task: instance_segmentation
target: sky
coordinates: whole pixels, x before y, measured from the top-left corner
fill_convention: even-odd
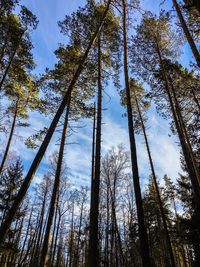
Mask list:
[[[32,38],[34,47],[33,52],[37,66],[35,70],[35,74],[42,74],[46,67],[52,68],[56,61],[54,53],[59,43],[67,43],[67,38],[60,33],[57,22],[64,19],[65,15],[69,15],[80,6],[84,5],[84,0],[25,0],[21,0],[22,4],[26,5],[37,17],[39,20],[38,28],[32,33]],[[180,156],[180,150],[177,138],[170,131],[168,121],[162,119],[156,112],[153,105],[149,111],[149,118],[147,124],[148,134],[152,155],[155,165],[157,175],[160,181],[166,173],[175,180],[181,171],[179,158]],[[102,156],[113,147],[117,147],[122,142],[128,151],[129,149],[129,141],[127,127],[127,119],[121,115],[126,111],[120,106],[119,97],[115,88],[109,82],[109,86],[105,90],[111,97],[111,99],[104,93],[103,107],[105,110],[103,111],[102,140]],[[85,120],[80,123],[86,126],[76,131],[78,132],[71,137],[69,141],[77,144],[67,146],[65,154],[65,160],[74,183],[80,185],[90,185],[91,162],[92,124],[92,120]],[[25,174],[36,154],[36,150],[31,150],[26,148],[22,140],[30,136],[30,132],[25,128],[21,128],[17,130],[16,135],[12,145],[16,154],[20,154],[25,166]],[[136,137],[139,168],[141,183],[143,189],[147,182],[150,174],[150,169],[142,135]],[[36,174],[33,180],[33,184],[41,181],[44,174],[48,172],[49,166],[49,158],[54,152],[58,150],[58,134],[55,134],[51,142]],[[51,118],[36,113],[32,113],[30,118],[32,132],[49,126]],[[163,7],[171,8],[171,1],[167,0],[164,6],[159,6],[159,1],[151,0],[143,0],[141,4],[143,9],[150,10],[157,14]],[[191,56],[187,46],[184,46],[185,58],[181,58],[187,66],[188,60]],[[22,137],[21,140],[17,135]]]

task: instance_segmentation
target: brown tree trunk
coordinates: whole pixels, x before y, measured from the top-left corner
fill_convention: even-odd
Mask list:
[[[163,78],[165,85],[166,92],[168,97],[170,106],[173,116],[175,124],[179,138],[182,149],[186,164],[190,179],[192,184],[193,190],[197,199],[197,202],[200,203],[200,189],[196,175],[190,155],[187,145],[185,141],[184,135],[179,121],[179,117],[177,115],[172,98],[170,87],[166,71],[162,57],[159,47],[157,45],[157,50],[160,62]]]
[[[18,110],[18,106],[19,98],[18,98],[15,105],[15,110],[12,124],[11,129],[8,140],[4,154],[0,167],[0,175],[2,172],[4,167],[8,154],[9,150],[13,135],[16,123],[17,116]]]
[[[2,87],[5,80],[8,74],[10,68],[13,62],[15,56],[19,47],[22,37],[24,33],[24,32],[19,36],[19,40],[17,44],[16,44],[12,54],[9,61],[4,73],[2,78],[0,82],[0,92],[2,89]]]
[[[97,115],[97,119],[96,142],[96,149],[95,166],[95,170],[92,190],[93,190],[91,202],[90,213],[90,223],[89,242],[88,263],[88,267],[92,267],[96,266],[97,267],[99,266],[99,262],[98,233],[98,226],[99,220],[98,222],[99,212],[99,193],[100,177],[101,155],[101,132],[102,110],[102,83],[101,85],[102,76],[101,78],[102,66],[101,44],[100,35],[98,38],[98,92]]]
[[[125,77],[126,95],[127,107],[128,125],[129,133],[130,147],[131,155],[132,169],[133,181],[135,193],[136,206],[137,210],[138,224],[139,236],[140,240],[141,254],[143,267],[150,267],[151,265],[150,257],[149,253],[148,240],[146,229],[144,222],[144,215],[142,199],[139,177],[137,158],[136,146],[135,139],[133,124],[132,109],[131,105],[130,88],[129,83],[128,66],[128,62],[127,39],[127,31],[126,26],[127,22],[126,15],[127,11],[126,0],[123,0],[123,25],[124,59],[124,73]]]
[[[151,155],[149,144],[144,123],[142,115],[138,101],[134,87],[133,89],[134,97],[136,106],[140,120],[142,128],[143,136],[144,134],[145,143],[149,160],[150,165],[153,179],[154,184],[154,188],[156,193],[158,204],[160,211],[162,219],[164,229],[165,233],[166,243],[167,245],[170,258],[171,264],[172,267],[176,267],[173,251],[172,247],[169,233],[168,229],[165,215],[161,198],[158,185],[153,162]]]
[[[195,174],[197,181],[198,179],[199,186],[200,188],[200,174],[197,162],[192,148],[188,134],[185,123],[183,119],[182,113],[181,112],[181,108],[178,101],[175,89],[173,85],[173,82],[169,74],[169,79],[171,87],[172,94],[174,99],[175,107],[180,124],[180,127],[182,130],[187,147],[188,148],[188,152],[190,156],[193,166],[193,167]]]
[[[17,266],[19,267],[23,265],[21,263],[23,255],[25,250],[25,246],[27,241],[30,228],[31,224],[32,215],[33,211],[33,207],[32,207],[28,221],[26,232],[25,236],[21,250],[20,255],[18,260],[18,264]]]
[[[63,158],[64,152],[65,143],[69,117],[70,106],[71,98],[71,94],[67,104],[65,119],[62,134],[60,148],[58,158],[57,167],[55,177],[54,185],[50,204],[50,209],[49,211],[47,225],[43,243],[42,250],[41,254],[40,267],[42,267],[46,266],[47,259],[47,255],[49,244],[50,233],[54,215],[55,208],[57,203],[58,194],[60,183],[60,178],[62,167]]]
[[[176,0],[172,0],[173,2],[173,4],[175,8],[179,19],[185,35],[189,44],[193,54],[196,60],[198,67],[200,67],[200,56],[199,52],[197,48],[190,32],[188,28],[182,13],[180,8],[179,5]]]
[[[86,50],[78,67],[68,88],[67,89],[62,101],[54,117],[46,135],[37,153],[27,174],[15,200],[3,224],[0,229],[0,245],[1,245],[16,213],[18,208],[26,194],[31,182],[34,175],[40,163],[49,144],[59,120],[67,103],[72,90],[73,90],[74,86],[80,75],[84,67],[84,64],[88,56],[89,52],[102,28],[105,19],[110,7],[111,1],[112,0],[108,0],[105,10],[100,23],[97,28],[97,29],[92,37]]]

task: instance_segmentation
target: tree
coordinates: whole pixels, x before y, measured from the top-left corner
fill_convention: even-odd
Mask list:
[[[132,171],[135,193],[136,204],[137,210],[138,222],[140,242],[141,248],[141,254],[142,258],[143,266],[151,266],[150,258],[149,253],[148,240],[145,226],[144,221],[144,214],[143,209],[141,192],[139,178],[136,147],[134,130],[133,125],[132,109],[131,102],[130,89],[128,69],[128,57],[127,34],[127,22],[126,18],[127,14],[127,4],[126,0],[123,0],[123,37],[124,59],[124,72],[126,92],[126,99],[128,123],[129,136],[130,144],[131,155],[132,167]]]
[[[40,111],[44,109],[42,107],[44,102],[40,99],[39,94],[39,89],[37,88],[35,83],[32,78],[27,76],[25,81],[23,83],[19,83],[8,85],[7,86],[6,91],[10,90],[10,95],[8,95],[9,100],[11,100],[11,104],[8,107],[6,113],[10,115],[11,114],[13,118],[12,122],[9,136],[5,150],[3,155],[2,160],[0,167],[0,173],[1,173],[5,165],[8,154],[13,137],[15,131],[16,125],[26,127],[30,125],[25,122],[21,121],[21,118],[23,121],[23,119],[27,120],[30,116],[28,114],[29,110],[36,110],[36,109]]]
[[[1,174],[0,191],[0,197],[1,203],[0,207],[1,225],[3,224],[8,213],[10,208],[15,200],[19,189],[21,184],[22,184],[23,178],[23,166],[20,159],[18,157],[18,159],[9,165],[7,169]],[[18,240],[14,238],[18,234],[20,230],[20,226],[19,222],[23,216],[24,208],[22,205],[18,211],[15,216],[14,220],[12,224],[9,228],[9,230],[6,236],[4,243],[2,243],[1,248],[2,253],[4,256],[4,261],[7,262],[9,254],[13,254],[17,253],[18,249]]]
[[[25,6],[21,6],[21,9],[18,15],[10,13],[16,4],[16,1],[13,7],[13,4],[12,7],[8,13],[3,13],[1,17],[0,24],[2,23],[6,27],[3,27],[4,33],[3,31],[2,35],[4,39],[3,45],[1,49],[1,56],[0,61],[2,69],[2,78],[0,82],[0,90],[4,89],[5,86],[4,83],[7,79],[9,83],[23,80],[23,79],[27,72],[33,69],[34,65],[33,57],[31,52],[32,46],[30,36],[30,32],[32,29],[36,29],[38,22],[36,16],[31,13]],[[8,62],[6,65],[6,60]]]
[[[185,126],[180,108],[180,104],[177,98],[176,84],[173,84],[170,74],[167,69],[168,64],[166,58],[171,58],[176,56],[178,51],[175,47],[176,42],[180,39],[175,34],[170,28],[168,18],[165,14],[161,14],[159,20],[151,14],[145,17],[137,30],[137,36],[133,39],[134,47],[132,47],[132,53],[135,55],[132,58],[133,68],[144,80],[150,84],[152,89],[151,94],[155,96],[156,95],[157,102],[156,103],[160,110],[166,107],[171,112],[184,156],[187,167],[187,170],[190,174],[190,176],[197,199],[199,198],[199,188],[198,179],[199,181],[198,169],[190,143],[187,137],[187,133],[185,129]],[[157,77],[163,77],[158,82]],[[135,67],[137,65],[137,72]],[[148,54],[148,60],[146,59]],[[139,65],[141,69],[138,69]]]
[[[186,23],[180,8],[179,5],[176,0],[173,0],[173,4],[177,13],[177,15],[179,19],[185,35],[189,44],[193,54],[196,60],[198,67],[200,67],[200,55],[195,43],[189,30]]]
[[[77,79],[80,75],[84,66],[84,64],[88,56],[90,50],[95,41],[98,34],[101,30],[106,16],[110,6],[111,0],[108,2],[102,17],[101,21],[93,35],[93,36],[89,43],[87,48],[83,54],[82,58],[78,67],[69,86],[57,111],[54,117],[47,133],[42,144],[39,149],[26,176],[17,196],[5,220],[0,229],[0,245],[3,241],[6,233],[16,213],[18,208],[24,197],[29,187],[29,185],[38,166],[44,154],[54,132],[57,124],[62,114],[65,107],[71,91],[72,91]]]

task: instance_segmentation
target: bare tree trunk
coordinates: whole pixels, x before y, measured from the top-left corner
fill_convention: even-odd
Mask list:
[[[52,257],[52,266],[54,263],[55,258],[57,243],[58,237],[60,225],[61,219],[61,215],[59,215],[56,229],[56,232],[54,245]]]
[[[140,238],[141,254],[143,267],[150,267],[151,265],[150,257],[149,253],[148,240],[147,234],[144,221],[144,215],[142,199],[139,177],[137,158],[136,146],[135,139],[133,124],[132,110],[130,94],[129,78],[128,71],[128,62],[127,39],[127,30],[126,26],[127,22],[126,15],[127,9],[126,0],[123,0],[123,25],[124,59],[124,71],[125,79],[126,93],[127,109],[128,123],[129,135],[131,155],[132,167],[133,182],[134,184],[136,204],[137,210],[139,237]]]
[[[48,191],[48,185],[46,185],[43,199],[42,203],[42,207],[41,210],[39,223],[38,227],[38,231],[37,236],[35,248],[33,257],[33,261],[35,266],[38,266],[40,255],[40,250],[42,239],[42,234],[43,226],[45,211],[46,203],[46,199]]]
[[[188,150],[188,152],[190,156],[193,166],[193,167],[195,174],[197,181],[198,179],[199,187],[200,185],[200,174],[197,162],[194,154],[192,148],[189,138],[188,133],[186,128],[185,123],[182,116],[181,110],[177,97],[175,89],[173,85],[173,82],[169,74],[169,79],[171,87],[172,94],[174,99],[175,107],[177,114],[178,120],[179,118],[180,127],[183,133],[184,137]]]
[[[76,246],[76,249],[74,257],[74,262],[73,266],[76,267],[80,266],[79,265],[79,257],[80,259],[79,251],[81,236],[82,218],[83,220],[83,207],[84,203],[82,201],[81,206],[80,217],[78,231],[78,235],[77,239],[78,238]]]
[[[106,7],[101,20],[98,26],[89,43],[87,48],[77,69],[70,84],[56,113],[54,117],[47,133],[37,153],[27,174],[15,200],[3,224],[0,229],[0,245],[1,245],[16,213],[18,208],[26,194],[33,177],[42,159],[47,148],[52,137],[58,122],[63,112],[72,90],[73,90],[74,86],[80,75],[84,67],[84,64],[87,58],[91,48],[95,42],[97,37],[101,31],[105,19],[110,7],[111,1],[112,0],[108,0]]]
[[[20,267],[21,266],[21,262],[25,249],[26,244],[28,237],[29,232],[31,224],[32,215],[33,211],[33,207],[32,207],[28,221],[26,232],[23,244],[21,250],[18,262],[18,265],[16,266]]]
[[[96,148],[95,167],[95,171],[92,190],[93,190],[91,202],[90,213],[90,221],[89,244],[88,263],[88,267],[94,267],[94,266],[98,267],[99,266],[99,262],[98,233],[98,226],[99,220],[98,222],[99,212],[99,193],[100,177],[101,155],[101,132],[102,110],[102,91],[101,76],[102,66],[101,43],[100,36],[99,34],[98,41],[98,92],[97,115],[97,119],[96,142]]]
[[[22,39],[23,34],[24,36],[24,30],[19,37],[18,43],[16,44],[12,54],[9,61],[5,71],[2,78],[0,82],[0,92],[2,89],[2,87],[5,80],[8,74],[10,68],[13,62],[15,56],[19,47],[20,43]]]
[[[157,45],[157,50],[160,62],[163,78],[164,79],[166,92],[169,100],[170,105],[174,120],[177,131],[182,149],[186,164],[190,179],[192,184],[193,190],[197,199],[197,202],[200,203],[200,189],[193,165],[192,161],[190,157],[190,152],[189,154],[188,148],[185,142],[184,136],[179,122],[179,119],[176,112],[172,98],[170,87],[166,71],[162,57],[159,47]]]
[[[58,214],[59,213],[58,208],[58,204],[56,207],[56,210],[54,218],[54,225],[53,230],[51,243],[50,254],[50,261],[52,266],[54,262],[56,248],[57,242],[58,226],[58,224],[60,220],[60,218]],[[57,217],[58,217],[58,222],[57,224]]]
[[[73,199],[72,210],[71,226],[70,232],[69,245],[69,267],[72,267],[73,260],[74,244],[74,201]]]
[[[190,32],[188,28],[182,13],[180,8],[176,0],[172,0],[178,16],[182,27],[185,35],[189,44],[193,54],[196,60],[198,67],[200,67],[200,56],[199,52],[197,48]]]
[[[18,98],[15,105],[15,110],[12,124],[11,129],[8,140],[4,154],[0,167],[0,175],[2,172],[4,167],[8,154],[9,150],[13,135],[16,123],[17,116],[18,110],[18,106],[19,98]]]
[[[43,243],[41,255],[40,267],[42,267],[46,266],[49,243],[50,233],[54,215],[55,208],[57,203],[59,189],[60,183],[60,178],[62,167],[63,158],[65,145],[66,135],[68,124],[70,107],[71,99],[71,94],[67,104],[65,119],[62,134],[60,148],[58,158],[57,167],[55,176],[55,180],[50,204],[50,209],[49,211],[47,225]]]
[[[146,146],[148,156],[152,174],[154,184],[154,188],[156,193],[158,204],[160,211],[163,223],[165,233],[166,243],[167,245],[170,258],[171,264],[172,267],[176,267],[173,251],[172,247],[169,233],[168,229],[165,215],[161,198],[158,185],[153,162],[151,155],[150,149],[146,132],[146,130],[141,112],[137,97],[134,87],[133,89],[134,97],[136,106],[139,116],[141,124]]]

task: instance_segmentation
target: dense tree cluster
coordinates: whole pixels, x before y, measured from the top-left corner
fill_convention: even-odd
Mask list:
[[[0,0],[0,135],[5,145],[1,148],[0,163],[0,266],[5,267],[130,267],[200,267],[200,73],[200,52],[198,47],[200,27],[200,8],[199,1],[181,1],[171,0],[172,10],[163,10],[157,15],[140,8],[140,0],[113,0],[101,1],[87,0],[84,5],[58,23],[61,32],[69,42],[59,45],[55,52],[57,60],[55,65],[37,77],[34,73],[35,63],[31,33],[37,29],[38,20],[34,14],[17,0]],[[151,151],[152,144],[149,139],[147,126],[150,104],[155,106],[158,114],[169,122],[172,133],[177,136],[182,172],[175,177],[160,177],[156,172],[156,164]],[[123,144],[102,154],[102,141],[103,97],[111,83],[120,98],[120,105],[126,109],[125,117],[127,121],[130,147],[125,149]],[[75,184],[67,162],[66,152],[69,136],[77,134],[74,125],[82,119],[93,122],[91,138],[91,176],[87,179],[92,182],[90,187]],[[38,183],[31,183],[34,177],[55,132],[58,150],[51,156],[50,162]],[[144,143],[149,166],[146,170],[148,181],[146,187],[142,187],[137,148],[137,134],[141,137]],[[30,149],[37,149],[33,160],[28,163],[23,161],[24,155],[15,153],[13,139],[23,140],[16,134],[26,127],[27,136],[22,142]],[[32,119],[36,114],[47,118],[51,125],[32,131]],[[185,43],[194,55],[188,68],[180,61]]]

